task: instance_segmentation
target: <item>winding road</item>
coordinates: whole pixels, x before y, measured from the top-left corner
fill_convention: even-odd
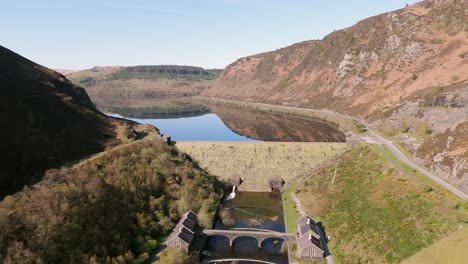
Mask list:
[[[283,109],[286,110],[294,110],[312,113],[317,113],[336,116],[351,120],[357,121],[364,126],[370,134],[371,138],[375,140],[377,144],[384,145],[394,154],[397,159],[406,164],[446,189],[458,197],[464,200],[468,200],[468,195],[437,176],[416,164],[405,156],[393,143],[393,142],[381,136],[367,126],[363,120],[352,116],[346,115],[329,110],[321,110],[304,108],[289,106],[281,106],[262,103],[238,101],[232,100],[213,98],[206,97],[201,100],[213,100],[221,103],[225,102],[229,104],[229,102],[234,103],[234,105],[250,106],[254,108],[274,111]]]
[[[455,195],[464,200],[468,200],[468,195],[461,191],[456,188],[437,176],[414,163],[409,159],[394,145],[392,141],[386,139],[375,132],[366,126],[369,133],[372,137],[374,139],[380,144],[387,146],[390,151],[396,156],[396,158],[405,163],[423,175],[429,178]]]

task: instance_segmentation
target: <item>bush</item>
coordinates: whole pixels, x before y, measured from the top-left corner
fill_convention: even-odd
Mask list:
[[[157,263],[166,264],[187,264],[198,263],[196,256],[182,252],[172,247],[168,247],[160,256],[160,258],[157,262]]]

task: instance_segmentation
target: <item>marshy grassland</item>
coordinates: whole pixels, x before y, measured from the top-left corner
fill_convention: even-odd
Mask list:
[[[331,251],[338,263],[395,263],[400,262],[452,232],[465,225],[468,221],[468,204],[442,189],[438,188],[435,183],[423,180],[421,176],[404,174],[394,167],[380,147],[360,145],[338,158],[335,164],[320,170],[305,181],[302,186],[294,189],[308,215],[323,224],[327,235],[331,235],[332,239],[329,243]]]

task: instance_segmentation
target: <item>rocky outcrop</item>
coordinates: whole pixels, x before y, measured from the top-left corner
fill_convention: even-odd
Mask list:
[[[467,33],[468,28],[467,1],[425,1],[402,9],[366,19],[351,27],[331,33],[322,40],[307,41],[274,51],[255,55],[243,58],[227,66],[212,88],[202,92],[206,96],[255,101],[320,109],[325,108],[365,118],[379,118],[380,114],[391,109],[402,100],[421,90],[435,86],[445,86],[468,79],[468,55]]]
[[[452,184],[462,190],[468,193],[468,120],[455,125],[442,133],[437,134],[424,142],[418,149],[415,154],[415,156],[419,162],[429,168],[440,177],[444,178]]]

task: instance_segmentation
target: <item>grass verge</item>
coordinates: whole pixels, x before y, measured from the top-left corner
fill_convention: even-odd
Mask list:
[[[285,192],[283,194],[285,212],[286,226],[286,232],[289,233],[295,234],[295,228],[298,222],[300,217],[296,209],[296,204],[292,198],[290,193],[294,192],[296,187],[293,185]]]

